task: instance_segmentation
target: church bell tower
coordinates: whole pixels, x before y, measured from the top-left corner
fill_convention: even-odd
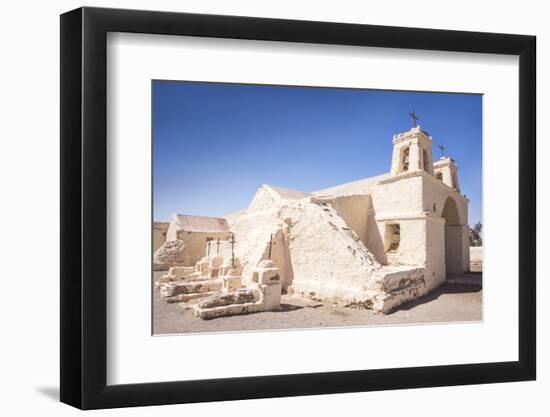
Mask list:
[[[391,175],[394,176],[420,171],[424,171],[434,176],[432,148],[432,138],[417,125],[418,118],[414,112],[410,113],[413,120],[413,127],[408,131],[393,136],[393,150],[391,171]]]
[[[434,169],[436,178],[438,179],[448,186],[456,191],[460,192],[457,171],[458,171],[458,167],[454,159],[447,157],[443,157],[434,163]]]

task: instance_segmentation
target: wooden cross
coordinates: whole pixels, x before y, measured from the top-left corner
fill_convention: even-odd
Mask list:
[[[442,145],[438,145],[439,148],[441,152],[441,157],[444,157],[445,156],[444,151],[445,151],[445,147]]]
[[[408,115],[413,119],[413,126],[414,128],[418,126],[417,121],[420,119],[416,114],[414,110]]]
[[[273,236],[271,233],[270,235],[269,248],[268,259],[271,259],[272,246],[273,242]]]
[[[207,255],[209,258],[210,252],[211,240],[210,242],[210,239],[207,243]]]
[[[231,235],[231,241],[232,259],[232,268],[235,268],[235,261],[234,250],[234,246],[235,242],[234,235]]]

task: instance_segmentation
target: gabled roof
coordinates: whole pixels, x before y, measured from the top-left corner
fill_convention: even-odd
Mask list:
[[[376,176],[354,181],[347,183],[342,184],[332,187],[314,192],[313,194],[317,196],[324,195],[334,195],[357,194],[369,194],[373,192],[374,188],[379,181],[389,177],[388,173]]]
[[[174,219],[176,222],[179,230],[194,232],[208,232],[212,233],[217,232],[229,232],[229,227],[226,219],[222,218],[202,216],[185,215],[179,214],[174,214]]]
[[[312,195],[311,194],[311,193],[301,191],[282,187],[265,184],[264,186],[268,187],[277,193],[278,193],[281,198],[293,200],[305,198]]]
[[[312,194],[296,190],[264,184],[263,184],[256,193],[252,201],[246,210],[247,213],[272,210],[276,208],[285,200],[298,200],[310,197]]]

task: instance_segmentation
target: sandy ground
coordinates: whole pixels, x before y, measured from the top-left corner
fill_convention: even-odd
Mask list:
[[[154,296],[153,328],[154,334],[167,334],[209,332],[253,330],[270,330],[294,328],[308,328],[379,325],[475,321],[482,321],[482,303],[481,272],[467,274],[452,283],[447,283],[426,296],[403,305],[390,314],[382,315],[368,310],[333,306],[285,295],[282,299],[282,310],[204,320],[195,318],[185,303],[177,304],[169,304],[160,299],[156,290]],[[154,279],[158,279],[165,272],[155,272]]]

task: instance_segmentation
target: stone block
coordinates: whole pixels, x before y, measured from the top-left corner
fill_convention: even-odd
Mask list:
[[[261,301],[264,310],[275,310],[280,308],[281,294],[282,288],[280,283],[276,284],[266,285],[260,285],[260,291],[262,296]]]
[[[168,275],[175,278],[182,278],[186,277],[195,271],[193,267],[171,267],[168,272]]]
[[[228,291],[233,291],[242,288],[242,277],[240,276],[226,276],[222,277],[222,289]]]

